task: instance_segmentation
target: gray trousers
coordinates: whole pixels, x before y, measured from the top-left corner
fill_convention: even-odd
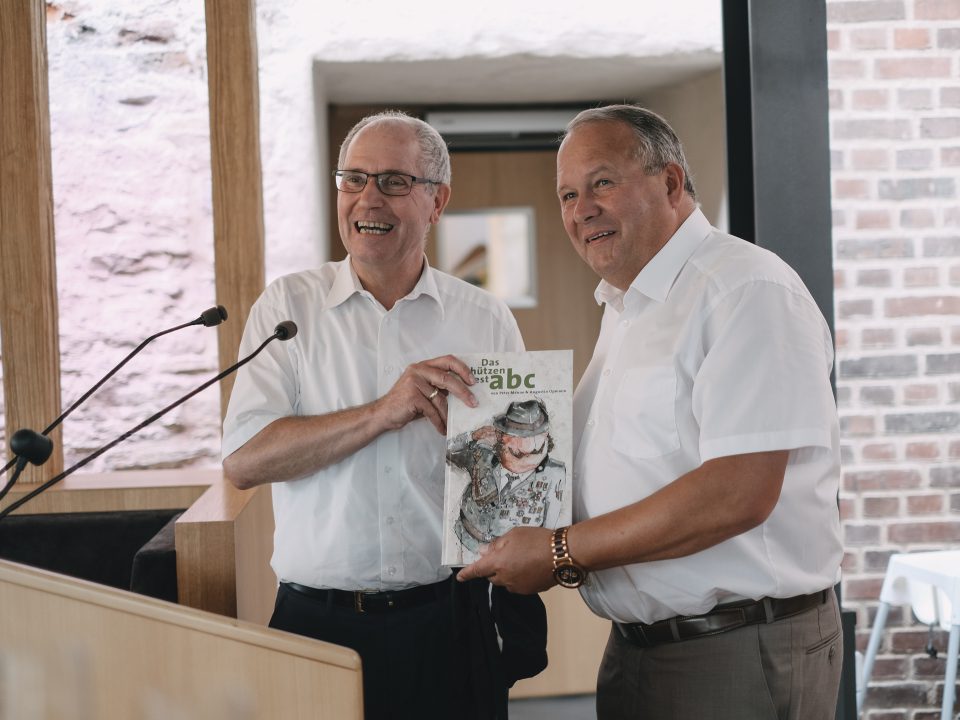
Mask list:
[[[771,623],[747,626],[725,633],[642,649],[625,639],[615,625],[612,629],[598,675],[597,720],[834,720],[843,655],[840,618],[835,593],[829,592],[827,602],[798,615]]]

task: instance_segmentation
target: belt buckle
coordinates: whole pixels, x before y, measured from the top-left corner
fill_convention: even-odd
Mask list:
[[[363,614],[366,612],[363,606],[363,591],[354,591],[354,608],[357,613]]]

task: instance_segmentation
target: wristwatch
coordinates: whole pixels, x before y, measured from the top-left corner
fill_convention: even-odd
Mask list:
[[[569,553],[567,542],[567,534],[569,526],[558,528],[552,533],[551,547],[553,562],[553,577],[560,586],[567,588],[579,588],[586,579],[587,572],[573,560]]]

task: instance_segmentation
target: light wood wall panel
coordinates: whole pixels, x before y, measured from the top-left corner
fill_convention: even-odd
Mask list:
[[[46,37],[46,9],[43,0],[21,0],[0,3],[0,318],[7,439],[20,427],[42,431],[61,412],[58,313],[53,219]],[[39,483],[64,469],[59,429],[53,433],[54,454],[41,469],[29,465],[20,482]]]
[[[230,319],[218,327],[220,366],[225,367],[235,362],[242,333],[250,308],[263,289],[265,273],[262,177],[259,143],[259,95],[255,5],[254,0],[205,0],[206,17],[215,267],[217,302],[226,306]],[[221,415],[225,414],[234,377],[230,376],[220,383]]]

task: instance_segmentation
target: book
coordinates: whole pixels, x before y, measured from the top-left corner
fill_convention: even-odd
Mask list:
[[[447,424],[447,449],[445,473],[442,564],[461,567],[480,558],[479,549],[516,526],[554,528],[570,524],[572,511],[572,350],[512,353],[466,354],[459,357],[469,365],[478,383],[470,388],[479,404],[473,409],[454,397],[449,398]]]

